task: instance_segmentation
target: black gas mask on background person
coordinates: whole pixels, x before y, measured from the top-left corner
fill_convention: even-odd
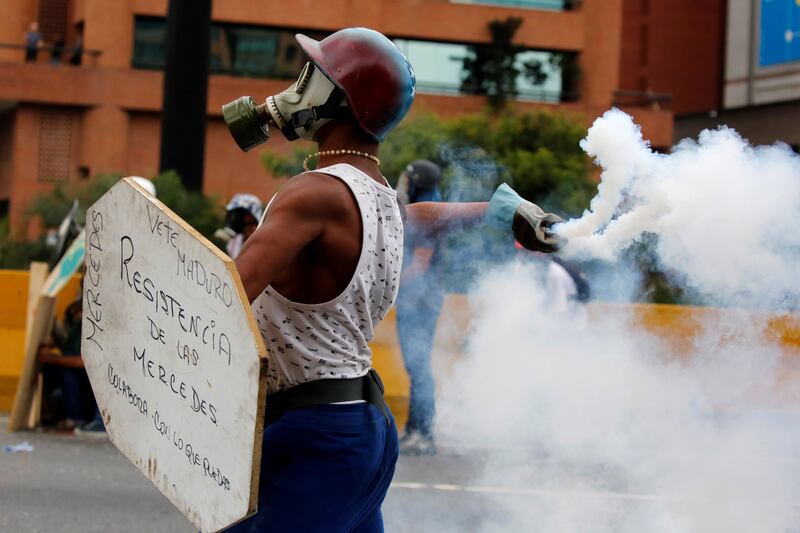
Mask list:
[[[442,170],[438,165],[428,160],[416,160],[406,166],[399,177],[397,185],[398,199],[405,204],[409,204],[420,201],[441,201],[442,197],[439,188],[442,178]]]

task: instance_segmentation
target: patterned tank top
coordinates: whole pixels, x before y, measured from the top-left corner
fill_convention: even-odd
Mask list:
[[[350,187],[360,211],[363,233],[361,252],[356,269],[349,284],[339,296],[325,303],[307,304],[292,302],[269,286],[253,301],[252,308],[269,352],[267,392],[271,393],[313,380],[353,378],[365,375],[371,367],[372,355],[368,343],[373,339],[375,327],[385,316],[397,297],[403,250],[403,227],[395,190],[380,184],[351,165],[338,164],[315,170],[336,177]]]

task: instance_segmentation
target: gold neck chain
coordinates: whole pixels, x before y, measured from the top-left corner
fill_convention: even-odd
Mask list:
[[[309,171],[308,162],[315,157],[319,160],[319,156],[330,155],[354,155],[366,158],[372,160],[380,167],[380,162],[379,158],[371,154],[348,149],[341,149],[339,150],[329,150],[316,152],[308,155],[303,162],[303,168],[305,171]]]

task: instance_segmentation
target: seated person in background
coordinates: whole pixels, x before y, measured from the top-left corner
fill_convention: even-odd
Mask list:
[[[45,403],[46,410],[52,412],[51,419],[58,420],[55,424],[56,429],[65,431],[82,430],[88,432],[105,432],[80,353],[81,337],[82,302],[80,298],[67,307],[63,321],[57,325],[53,334],[53,343],[41,346],[39,350],[39,359],[43,366]]]

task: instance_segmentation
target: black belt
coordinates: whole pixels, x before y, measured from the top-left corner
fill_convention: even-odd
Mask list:
[[[358,378],[346,379],[327,379],[311,381],[280,391],[267,395],[265,414],[265,426],[277,420],[286,412],[291,410],[314,405],[363,400],[375,406],[386,419],[389,425],[388,411],[383,397],[384,387],[380,378],[375,370],[371,369],[367,374]]]

